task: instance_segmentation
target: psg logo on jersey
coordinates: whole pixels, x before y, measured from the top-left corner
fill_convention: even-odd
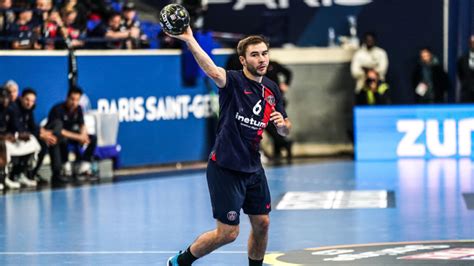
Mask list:
[[[275,104],[275,100],[276,101],[274,96],[272,95],[270,95],[266,97],[266,99],[267,103],[271,105],[272,106],[276,105]]]

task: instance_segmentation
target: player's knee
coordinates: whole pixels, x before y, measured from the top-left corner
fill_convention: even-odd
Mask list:
[[[220,234],[221,242],[227,244],[232,242],[236,240],[239,234],[239,227],[237,226],[227,226],[225,229],[220,232]]]
[[[267,233],[269,229],[270,223],[270,221],[269,216],[264,216],[262,217],[261,217],[257,220],[254,223],[254,229],[260,233]]]

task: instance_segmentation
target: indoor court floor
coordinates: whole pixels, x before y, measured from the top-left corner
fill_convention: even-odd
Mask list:
[[[328,160],[265,168],[273,199],[269,243],[264,265],[474,265],[474,168],[470,159],[407,160],[398,161],[356,162],[349,160]],[[129,177],[110,183],[53,189],[45,189],[35,192],[7,193],[0,197],[0,265],[166,265],[167,258],[187,246],[201,233],[214,228],[204,169],[183,172]],[[242,214],[240,235],[236,241],[197,261],[194,265],[219,266],[234,265],[247,266],[246,246],[249,229],[248,219]]]

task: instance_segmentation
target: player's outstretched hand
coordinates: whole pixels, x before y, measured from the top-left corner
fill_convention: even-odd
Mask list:
[[[188,26],[185,32],[179,35],[173,35],[166,32],[165,33],[169,36],[175,38],[176,38],[185,42],[187,42],[193,38],[193,34],[192,30],[190,26]]]

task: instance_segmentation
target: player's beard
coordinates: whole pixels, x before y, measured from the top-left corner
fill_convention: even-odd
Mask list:
[[[247,69],[253,76],[260,77],[264,76],[267,72],[267,68],[266,68],[262,71],[260,71],[255,67],[251,65],[247,64]]]

